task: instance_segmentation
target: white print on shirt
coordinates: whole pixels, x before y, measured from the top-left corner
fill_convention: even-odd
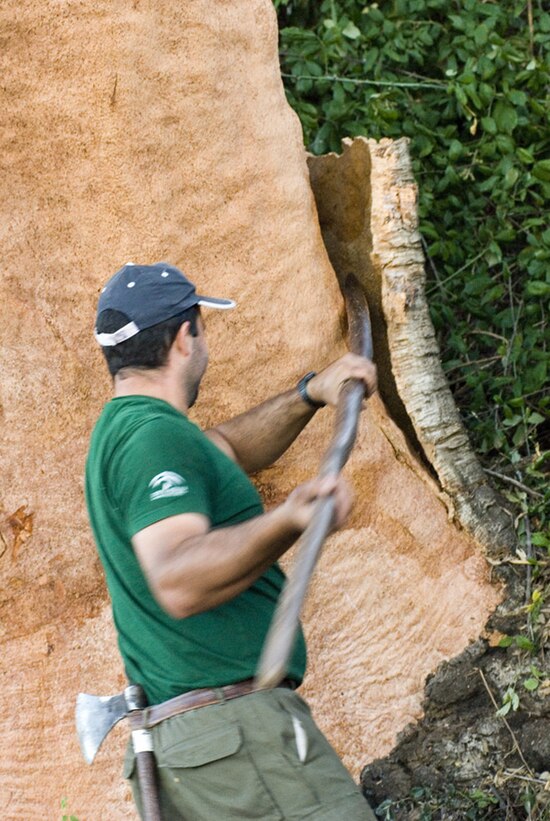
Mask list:
[[[157,490],[153,490],[150,494],[150,500],[153,501],[160,499],[185,495],[190,490],[184,478],[180,475],[174,472],[168,471],[163,471],[155,476],[149,483],[149,488],[160,488]]]

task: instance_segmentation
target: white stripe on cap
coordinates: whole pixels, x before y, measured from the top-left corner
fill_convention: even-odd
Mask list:
[[[132,321],[116,331],[112,333],[97,333],[96,328],[94,331],[95,340],[103,347],[108,347],[117,345],[127,340],[137,334],[140,330],[138,326]]]
[[[232,300],[228,299],[220,299],[204,297],[199,297],[197,303],[202,306],[216,309],[225,310],[232,309],[236,307],[236,302]]]

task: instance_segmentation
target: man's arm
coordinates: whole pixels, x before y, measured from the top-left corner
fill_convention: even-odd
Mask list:
[[[235,597],[246,589],[290,547],[310,522],[317,498],[334,493],[336,514],[333,529],[341,527],[350,511],[352,500],[348,486],[342,478],[327,477],[322,480],[317,479],[297,487],[281,505],[269,512],[237,525],[210,531],[208,518],[200,514],[188,513],[169,517],[141,530],[132,539],[134,549],[155,599],[173,618],[183,618],[209,610]]]
[[[220,449],[240,464],[246,472],[252,474],[274,463],[288,448],[314,415],[315,409],[305,403],[295,388],[274,397],[244,413],[205,432],[208,437],[217,444]],[[367,396],[376,391],[376,369],[371,361],[350,353],[330,365],[309,381],[307,387],[308,394],[313,400],[336,406],[340,388],[343,382],[351,378],[361,379],[365,384]]]

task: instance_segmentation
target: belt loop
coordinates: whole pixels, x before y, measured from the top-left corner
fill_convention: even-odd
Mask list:
[[[149,729],[149,717],[150,707],[148,706],[141,711],[142,725],[143,729]]]
[[[227,701],[223,687],[220,687],[216,688],[212,688],[212,690],[216,697],[219,703],[226,703]]]

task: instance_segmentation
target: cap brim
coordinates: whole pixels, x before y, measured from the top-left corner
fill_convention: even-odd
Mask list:
[[[228,310],[236,307],[236,302],[232,300],[208,297],[200,295],[197,295],[197,304],[206,307],[222,310]]]

